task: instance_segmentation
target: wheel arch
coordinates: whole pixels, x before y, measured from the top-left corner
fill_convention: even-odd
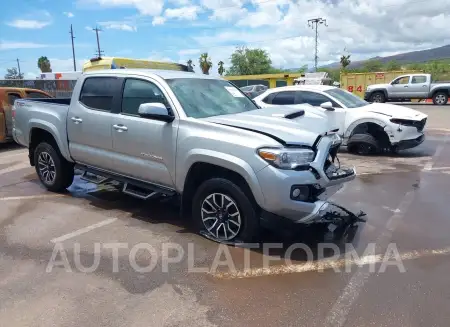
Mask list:
[[[348,141],[349,138],[360,130],[367,130],[367,133],[372,135],[376,138],[381,136],[372,133],[376,131],[384,134],[379,141],[383,142],[383,146],[390,146],[391,143],[388,132],[387,133],[385,129],[387,125],[386,123],[378,119],[372,118],[365,118],[356,121],[349,125],[349,126],[344,134],[344,139]]]

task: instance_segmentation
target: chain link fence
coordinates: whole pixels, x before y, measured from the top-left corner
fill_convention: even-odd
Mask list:
[[[77,80],[17,80],[11,79],[9,80],[0,80],[0,87],[12,87],[29,88],[38,89],[46,92],[54,97],[59,98],[67,98],[71,97],[74,88]]]

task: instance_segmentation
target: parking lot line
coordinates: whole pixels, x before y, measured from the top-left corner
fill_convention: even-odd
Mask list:
[[[93,230],[100,227],[105,226],[114,222],[119,218],[111,218],[102,221],[98,223],[88,226],[72,232],[53,239],[50,241],[53,243],[57,243],[65,241]]]
[[[302,264],[275,266],[264,268],[246,269],[241,271],[229,272],[219,272],[213,273],[213,277],[220,279],[237,279],[270,276],[308,272],[344,268],[352,266],[366,266],[384,262],[391,258],[386,258],[384,254],[380,254],[376,255],[371,255],[363,256],[359,258],[330,260],[326,259]],[[450,255],[450,247],[431,250],[411,251],[400,254],[399,258],[403,261],[419,259],[425,257]],[[356,279],[352,285],[356,286],[361,284],[361,281],[356,281]],[[347,293],[353,293],[355,287],[350,287]],[[331,326],[340,326],[339,324],[333,325]]]
[[[48,198],[63,197],[67,195],[63,194],[42,194],[40,195],[21,196],[7,197],[0,197],[0,201],[13,201],[18,200],[37,199],[46,199]]]
[[[31,168],[30,164],[26,162],[22,163],[19,163],[11,166],[7,168],[1,169],[0,171],[0,175],[1,175],[18,170],[26,168]]]

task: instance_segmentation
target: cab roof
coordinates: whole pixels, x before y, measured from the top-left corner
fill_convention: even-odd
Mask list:
[[[138,68],[131,68],[127,69],[112,69],[98,70],[82,73],[86,76],[105,75],[112,75],[116,76],[127,75],[134,75],[147,76],[151,77],[153,76],[157,76],[164,79],[189,78],[204,79],[220,79],[219,77],[215,76],[194,73],[192,72],[188,72],[172,70],[145,69]]]

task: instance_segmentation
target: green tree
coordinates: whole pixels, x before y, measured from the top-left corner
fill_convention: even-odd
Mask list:
[[[378,60],[373,59],[365,62],[364,61],[363,68],[364,70],[368,72],[374,72],[381,71],[383,70],[383,66],[382,62]]]
[[[42,73],[51,72],[52,72],[51,65],[49,59],[45,56],[41,56],[38,60],[37,65],[39,69],[40,69]]]
[[[269,73],[274,70],[271,66],[272,62],[267,51],[258,48],[254,49],[250,49],[246,47],[240,47],[235,50],[232,54],[230,59],[231,63],[231,67],[227,71],[227,75],[243,75],[264,74]]]
[[[213,64],[207,52],[200,54],[199,62],[200,66],[200,67],[203,73],[208,75],[211,68]]]
[[[342,55],[340,59],[340,63],[343,70],[345,70],[347,66],[349,66],[351,62],[351,58],[350,60],[351,55]]]
[[[225,71],[224,66],[223,68],[224,63],[223,61],[219,61],[218,64],[218,73],[222,76]]]
[[[8,69],[7,68],[7,72],[4,76],[5,79],[23,79],[24,75],[23,73],[19,74],[17,68],[13,67]]]
[[[188,70],[192,72],[194,71],[193,67],[195,66],[193,63],[193,62],[190,58],[187,62]]]
[[[393,60],[387,62],[385,66],[385,70],[388,71],[396,71],[401,70],[401,66],[397,61]]]

